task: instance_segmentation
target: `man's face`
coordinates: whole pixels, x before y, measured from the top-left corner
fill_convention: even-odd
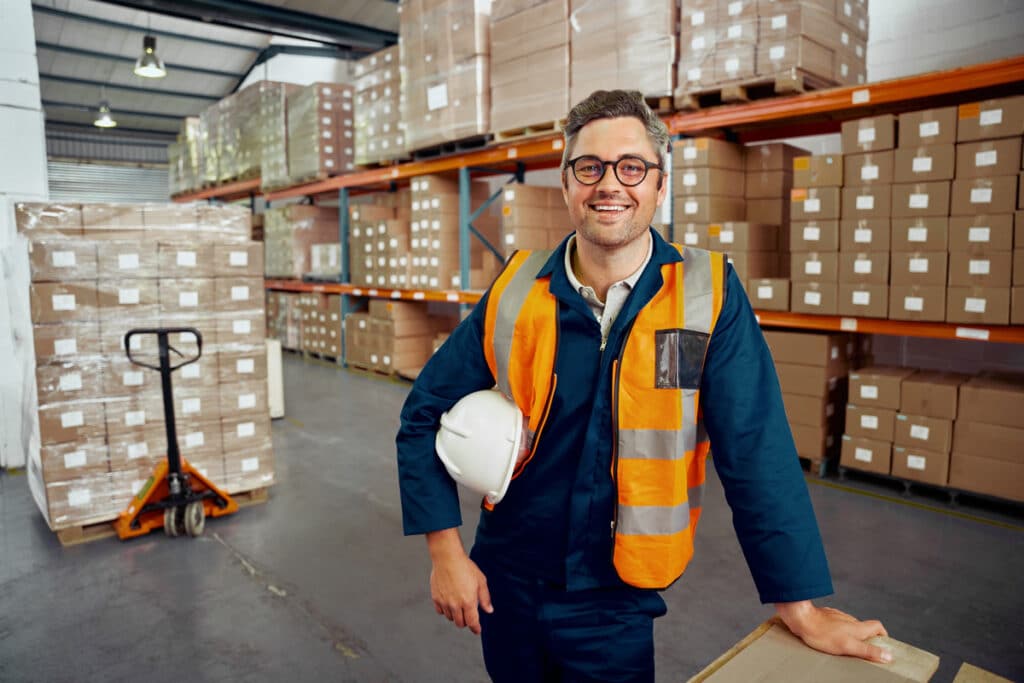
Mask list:
[[[570,220],[579,238],[600,247],[613,248],[625,246],[645,233],[666,194],[667,182],[662,181],[661,172],[652,168],[642,183],[632,187],[621,184],[615,175],[613,167],[609,165],[600,181],[593,185],[582,184],[574,176],[571,168],[566,169],[563,179],[563,195],[569,210]],[[593,120],[583,127],[577,136],[572,158],[591,155],[605,161],[615,161],[626,155],[636,156],[653,163],[658,163],[658,156],[640,120],[632,117]]]

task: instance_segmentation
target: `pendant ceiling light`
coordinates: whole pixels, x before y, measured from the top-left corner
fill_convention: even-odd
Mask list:
[[[139,76],[147,78],[163,78],[166,74],[166,69],[163,62],[156,54],[156,37],[151,35],[145,35],[143,43],[143,52],[137,60],[134,69],[134,73]]]
[[[108,100],[101,100],[99,104],[99,108],[97,117],[94,121],[94,126],[102,128],[112,128],[117,126],[117,123],[112,116]]]

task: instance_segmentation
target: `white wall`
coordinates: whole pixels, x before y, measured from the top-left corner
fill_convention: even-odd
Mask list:
[[[274,57],[254,68],[238,89],[260,80],[268,80],[306,85],[316,82],[324,82],[347,83],[351,82],[350,61],[330,58],[283,54]],[[314,46],[319,44],[310,42],[277,37],[271,39],[271,45],[305,45]]]

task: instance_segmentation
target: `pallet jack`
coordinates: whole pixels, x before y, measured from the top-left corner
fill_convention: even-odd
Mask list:
[[[196,537],[203,533],[206,517],[218,517],[234,513],[239,509],[237,502],[194,468],[180,454],[177,440],[173,401],[172,372],[198,360],[202,354],[202,336],[197,329],[189,327],[132,328],[125,334],[124,344],[129,360],[134,364],[160,372],[167,446],[167,459],[157,464],[153,472],[114,523],[115,530],[122,540],[144,535],[162,525],[166,534],[172,537],[186,535]],[[131,341],[135,335],[156,335],[158,343],[159,365],[150,364],[133,357]],[[189,358],[169,344],[169,335],[182,333],[195,335],[197,346],[196,356]],[[172,351],[186,360],[172,365],[170,355]]]

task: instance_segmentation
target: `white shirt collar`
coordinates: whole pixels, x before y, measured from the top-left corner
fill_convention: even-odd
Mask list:
[[[594,289],[581,283],[575,273],[572,264],[572,255],[576,248],[576,234],[574,233],[569,239],[566,245],[564,263],[568,280],[575,290],[590,304],[601,306],[605,305],[597,297]],[[653,240],[648,230],[648,249],[645,258],[636,271],[626,278],[611,285],[609,290],[616,287],[623,286],[628,290],[633,289],[652,257],[653,251]]]

